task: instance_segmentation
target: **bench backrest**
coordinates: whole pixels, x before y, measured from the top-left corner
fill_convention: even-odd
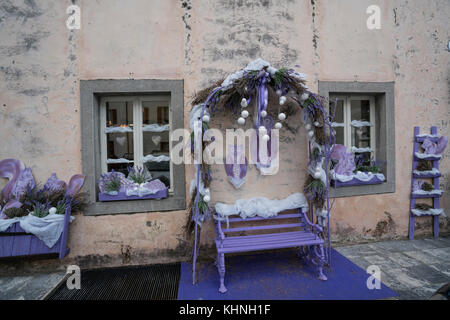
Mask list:
[[[227,236],[239,235],[236,233],[244,233],[250,231],[253,233],[255,231],[261,231],[270,230],[275,231],[272,233],[280,233],[280,229],[307,228],[310,224],[302,208],[297,208],[295,213],[280,213],[276,216],[268,218],[256,217],[248,218],[244,219],[239,216],[230,216],[228,220],[229,224],[228,227],[226,221],[217,221],[216,226],[219,237],[223,238]],[[254,222],[267,222],[272,221],[275,223],[265,223],[262,225],[254,225]],[[284,222],[288,219],[295,222]],[[233,226],[233,224],[240,224],[237,226]],[[286,231],[293,231],[291,230],[283,230]]]

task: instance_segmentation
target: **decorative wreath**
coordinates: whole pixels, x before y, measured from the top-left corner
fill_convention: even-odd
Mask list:
[[[255,110],[254,119],[254,128],[260,138],[258,145],[269,144],[270,136],[268,132],[271,128],[282,129],[283,125],[289,129],[284,120],[300,111],[307,133],[309,144],[308,178],[304,188],[304,193],[311,202],[315,210],[318,221],[323,226],[328,217],[330,207],[328,194],[329,188],[328,170],[330,162],[331,147],[334,145],[335,133],[331,125],[333,116],[326,111],[329,102],[325,98],[311,92],[305,84],[305,75],[288,68],[276,69],[261,58],[249,63],[244,69],[236,72],[195,94],[192,101],[193,106],[190,115],[190,124],[193,131],[195,121],[202,119],[202,136],[209,127],[210,116],[219,110],[229,110],[232,115],[239,125],[244,125],[250,115],[249,109]],[[187,229],[190,233],[195,229],[195,238],[197,242],[197,228],[211,214],[209,185],[212,179],[209,166],[203,163],[195,165],[195,177],[191,182],[191,199]],[[194,151],[193,132],[191,138],[191,151]],[[202,141],[203,150],[209,142]],[[265,120],[277,118],[277,122]]]

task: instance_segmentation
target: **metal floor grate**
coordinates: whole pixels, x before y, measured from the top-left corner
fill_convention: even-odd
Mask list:
[[[46,297],[46,300],[173,300],[177,299],[180,274],[180,263],[175,264],[169,264],[142,266],[136,266],[113,268],[97,269],[81,271],[81,289],[68,290],[65,280],[50,295]]]

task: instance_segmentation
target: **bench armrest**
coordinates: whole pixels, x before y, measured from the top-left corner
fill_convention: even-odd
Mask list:
[[[306,214],[301,207],[300,209],[299,207],[300,220],[307,226],[311,227],[313,232],[316,234],[323,232],[323,228],[320,226],[316,224],[311,223]]]

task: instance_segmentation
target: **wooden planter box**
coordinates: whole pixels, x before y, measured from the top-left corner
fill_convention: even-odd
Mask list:
[[[121,191],[116,195],[111,195],[104,193],[99,192],[98,197],[99,201],[104,202],[111,201],[128,200],[132,200],[153,199],[160,199],[167,198],[168,193],[168,189],[167,188],[159,191],[154,194],[152,194],[140,197],[138,196],[127,196],[125,192]]]
[[[58,254],[60,260],[67,255],[70,250],[67,246],[68,230],[71,212],[71,208],[70,207],[66,209],[64,220],[64,226],[63,231],[59,239],[51,249],[41,240],[34,235],[27,233],[20,227],[20,223],[17,222],[12,225],[6,230],[0,233],[0,258],[1,258],[36,255],[49,254]]]
[[[352,180],[345,182],[341,182],[337,180],[332,179],[331,181],[331,185],[337,187],[355,186],[366,185],[380,184],[386,181],[382,180],[379,180],[375,175],[371,180],[367,181],[361,181],[355,178],[352,179]]]

